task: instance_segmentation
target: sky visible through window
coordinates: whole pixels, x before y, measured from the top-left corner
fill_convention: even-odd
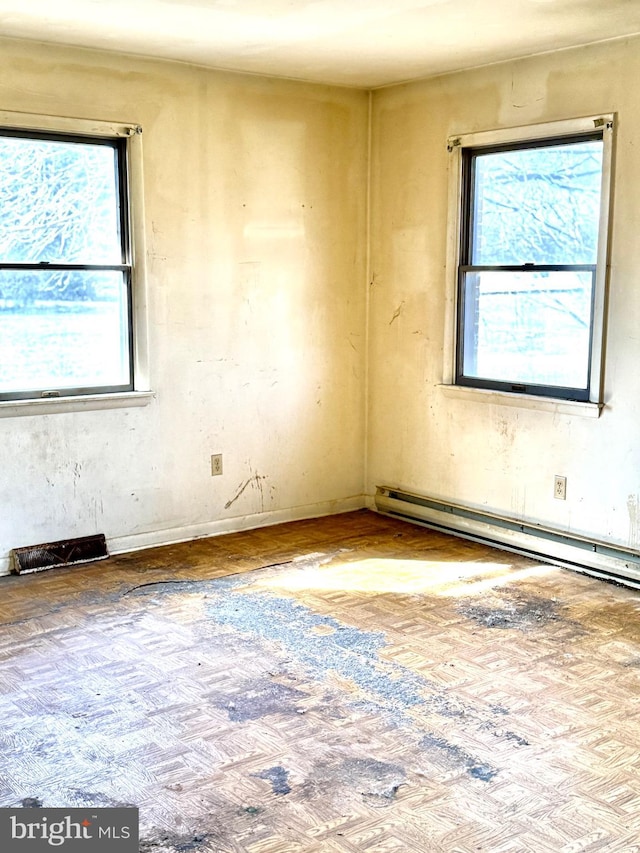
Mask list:
[[[44,264],[39,269],[11,269],[0,266],[0,394],[30,391],[124,385],[129,382],[127,287],[122,270],[72,270],[65,265],[119,265],[124,262],[120,226],[120,196],[117,151],[114,145],[85,141],[0,136],[0,264]]]
[[[474,158],[469,260],[471,266],[576,265],[595,265],[597,259],[603,149],[601,138],[568,143],[479,153]],[[466,272],[464,295],[465,323],[464,375],[504,382],[578,388],[587,388],[588,381],[594,272],[576,270],[551,270],[511,271],[498,269]]]

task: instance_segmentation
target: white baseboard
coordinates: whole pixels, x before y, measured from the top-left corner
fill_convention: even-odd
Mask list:
[[[176,544],[187,541],[273,525],[287,522],[343,513],[365,508],[365,497],[361,495],[334,501],[330,501],[245,516],[216,520],[200,524],[117,537],[107,540],[110,555],[114,555],[164,545]]]
[[[293,521],[344,513],[364,508],[368,505],[364,494],[338,500],[300,506],[269,512],[212,521],[200,524],[149,531],[107,539],[107,546],[110,556],[159,546],[175,544],[196,539],[253,529]],[[10,575],[10,556],[0,558],[0,576]]]

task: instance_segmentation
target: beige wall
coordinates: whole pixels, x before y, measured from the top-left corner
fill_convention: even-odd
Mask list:
[[[373,93],[372,224],[368,363],[365,352],[366,290],[367,93],[217,72],[182,65],[8,41],[1,44],[0,109],[139,123],[143,126],[151,368],[155,399],[147,407],[0,419],[0,571],[12,547],[102,531],[117,550],[360,506],[377,485],[392,485],[640,548],[640,447],[636,428],[640,413],[640,288],[635,284],[640,263],[640,39],[545,55]],[[446,139],[448,135],[612,111],[618,112],[605,410],[599,419],[450,398],[442,390],[446,282],[447,164]],[[568,476],[567,502],[552,499],[553,474]],[[209,456],[224,453],[224,476],[210,477]],[[368,474],[364,473],[365,426],[368,432]]]
[[[9,41],[1,43],[0,109],[138,123],[143,127],[151,373],[156,399],[143,408],[64,413],[0,419],[0,570],[6,567],[10,548],[104,531],[113,548],[127,548],[359,506],[363,499],[366,161],[368,96],[363,92],[221,73],[177,64]],[[224,475],[210,477],[209,455],[224,453]]]
[[[640,40],[634,39],[551,54],[376,92],[374,97],[372,206],[373,210],[370,330],[369,493],[378,485],[391,485],[640,548],[640,446],[638,425],[640,413],[640,237]],[[445,322],[448,135],[617,111],[618,117],[606,379],[606,407],[599,419],[453,398],[442,391]],[[553,474],[567,476],[567,502],[553,500]]]

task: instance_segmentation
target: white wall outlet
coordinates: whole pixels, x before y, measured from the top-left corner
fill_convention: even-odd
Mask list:
[[[211,454],[211,476],[215,476],[222,475],[223,471],[223,465],[222,454]]]
[[[566,500],[566,491],[567,479],[565,476],[555,475],[554,480],[554,498],[561,500]]]

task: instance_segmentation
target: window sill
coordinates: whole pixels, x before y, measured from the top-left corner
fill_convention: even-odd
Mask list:
[[[80,396],[20,400],[0,401],[0,418],[62,413],[146,406],[155,398],[155,392],[147,391],[134,391],[108,394],[96,394]]]
[[[546,412],[554,414],[564,414],[581,417],[598,418],[605,404],[563,400],[546,397],[536,397],[529,395],[514,394],[485,389],[474,388],[463,386],[440,384],[439,389],[448,397],[465,400]]]

